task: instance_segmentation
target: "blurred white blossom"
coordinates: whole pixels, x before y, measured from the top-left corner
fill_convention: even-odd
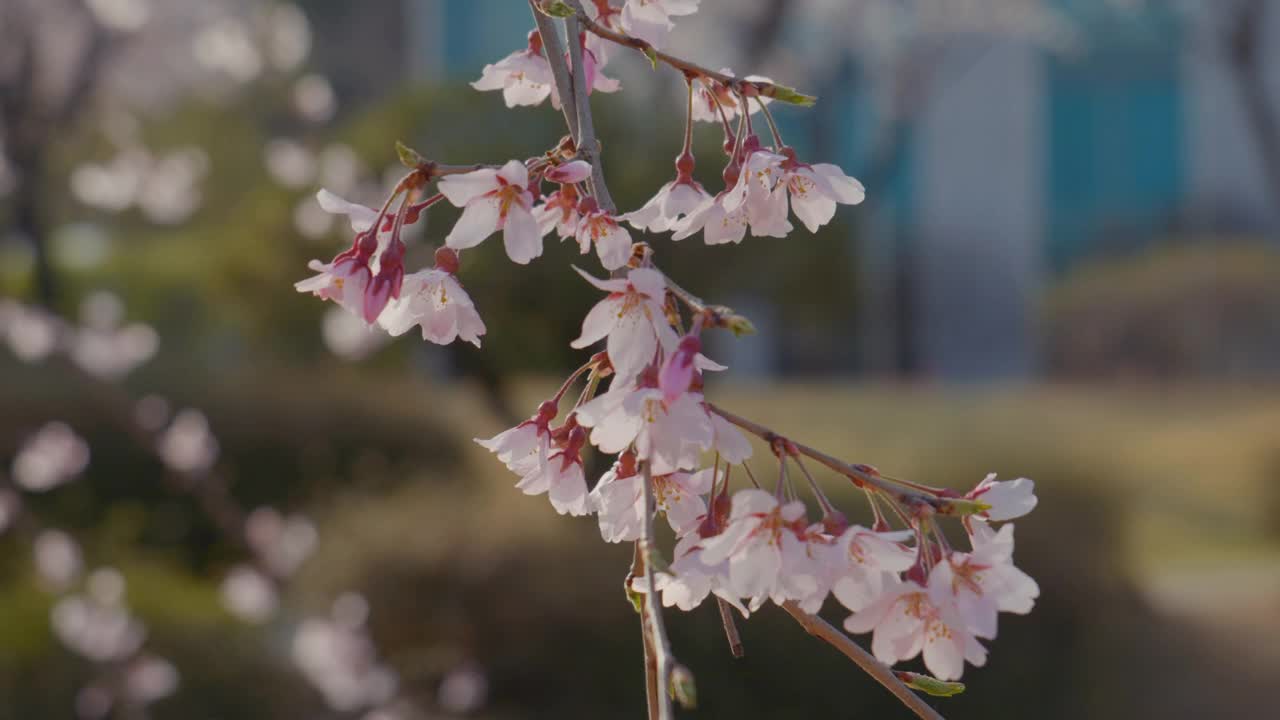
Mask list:
[[[364,358],[388,344],[391,338],[388,334],[366,324],[360,318],[338,306],[334,306],[327,309],[322,319],[322,337],[327,348],[343,360],[354,361]]]
[[[356,151],[347,144],[335,143],[327,146],[320,152],[320,171],[318,183],[335,194],[349,196],[358,183],[363,168]]]
[[[295,108],[301,117],[311,122],[318,123],[324,123],[333,117],[337,109],[337,99],[331,84],[326,77],[318,74],[308,74],[298,79],[293,88],[293,100]]]
[[[308,618],[299,627],[293,641],[292,654],[295,663],[305,676],[321,693],[330,707],[336,710],[346,712],[375,707],[388,702],[396,692],[398,682],[394,673],[379,662],[376,652],[363,624],[350,625],[351,617],[340,617],[351,614],[349,600],[345,612],[341,606],[344,600],[339,597],[333,618]]]
[[[209,160],[204,150],[196,147],[187,147],[165,154],[149,170],[137,201],[138,206],[150,221],[157,224],[172,225],[185,221],[198,209],[202,201],[199,183],[208,172]]]
[[[317,160],[313,153],[298,141],[286,138],[276,138],[267,142],[264,147],[264,163],[271,177],[282,186],[293,189],[305,187],[313,182],[317,169]]]
[[[163,658],[146,654],[130,663],[125,676],[125,692],[134,703],[149,704],[175,693],[179,683],[179,674],[174,665]]]
[[[481,669],[473,664],[466,664],[447,673],[442,680],[438,689],[436,699],[437,705],[448,713],[462,715],[475,712],[483,706],[487,699],[488,687],[487,677]]]
[[[219,452],[218,442],[211,432],[207,419],[200,411],[192,409],[184,409],[177,414],[170,425],[160,437],[157,450],[164,463],[171,468],[180,472],[197,472],[209,469],[217,459]]]
[[[51,616],[54,633],[67,648],[88,659],[98,662],[120,660],[129,657],[141,647],[146,635],[145,627],[132,616],[121,603],[102,603],[93,598],[73,593],[54,605]]]
[[[314,524],[304,516],[295,514],[284,517],[271,507],[260,507],[251,512],[246,522],[246,534],[250,544],[267,565],[270,571],[279,576],[292,575],[310,555],[315,547],[318,537]]]
[[[254,568],[246,565],[239,565],[230,570],[221,585],[221,596],[223,605],[229,612],[247,622],[260,623],[269,619],[275,612],[278,606],[278,597],[273,583]]]
[[[51,314],[39,308],[26,306],[12,301],[0,300],[0,334],[15,356],[25,362],[32,363],[42,361],[57,349],[62,324],[60,320]]]
[[[83,369],[96,376],[113,379],[122,377],[153,357],[159,346],[158,334],[148,325],[136,323],[114,331],[84,330],[76,333],[72,348],[72,357]]]
[[[269,54],[272,65],[279,71],[290,71],[295,69],[305,61],[311,50],[312,40],[311,28],[305,14],[296,4],[281,3],[274,6],[271,10],[269,21],[270,33]]]
[[[12,474],[15,482],[24,489],[33,492],[43,492],[56,488],[77,476],[87,467],[90,457],[89,445],[66,424],[61,422],[50,422],[26,440],[15,457],[12,466]]]
[[[144,26],[150,17],[151,8],[148,0],[86,0],[86,4],[100,22],[105,26],[114,30],[126,32],[138,30]]]
[[[61,530],[47,529],[40,532],[33,543],[33,554],[36,570],[42,582],[47,589],[57,592],[64,590],[78,579],[83,569],[82,555],[79,546],[71,536]]]
[[[192,52],[198,63],[208,70],[223,73],[242,84],[254,80],[261,73],[263,62],[260,52],[253,42],[247,27],[241,20],[228,17],[212,23],[197,34],[192,43]]]
[[[320,207],[313,197],[307,196],[299,200],[294,211],[294,225],[300,234],[310,239],[317,239],[327,238],[329,231],[333,228],[334,216]]]

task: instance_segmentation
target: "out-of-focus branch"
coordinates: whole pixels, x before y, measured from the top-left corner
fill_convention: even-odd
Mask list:
[[[1271,187],[1274,207],[1280,208],[1280,119],[1269,95],[1263,60],[1265,48],[1262,36],[1267,27],[1267,13],[1270,4],[1265,0],[1246,0],[1239,5],[1235,15],[1226,26],[1226,51],[1257,146],[1259,156]]]
[[[807,632],[831,645],[855,663],[864,671],[887,688],[919,717],[925,720],[946,720],[941,715],[899,680],[892,669],[878,660],[841,631],[820,618],[804,611],[793,601],[787,601],[782,606]]]

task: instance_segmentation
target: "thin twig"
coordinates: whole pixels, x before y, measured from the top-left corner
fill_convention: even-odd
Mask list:
[[[576,108],[578,131],[575,135],[577,151],[588,159],[592,166],[591,186],[598,206],[607,213],[612,214],[616,213],[616,208],[605,182],[600,154],[600,145],[595,133],[588,94],[582,44],[579,40],[579,25],[577,16],[566,18],[565,22],[568,38],[568,51],[570,57],[574,104]],[[585,16],[585,12],[578,0],[571,0],[573,6],[580,16]]]
[[[647,41],[604,27],[586,13],[579,0],[567,0],[568,4],[576,11],[576,18],[588,31],[605,40],[640,51],[655,62],[661,62],[683,73],[688,77],[704,78],[716,81],[737,92],[741,92],[750,87],[751,93],[773,98],[779,94],[787,95],[796,92],[768,81],[744,80],[725,73],[715,71],[693,62],[656,49]]]
[[[541,40],[544,54],[550,66],[555,86],[568,129],[576,141],[578,137],[578,128],[573,86],[565,60],[560,38],[555,22],[552,18],[540,12],[530,0],[530,6]]]
[[[717,596],[717,604],[727,640],[733,657],[740,658],[744,657],[745,653],[742,641],[736,625],[732,607],[726,600]]]
[[[919,717],[928,720],[945,720],[942,716],[898,679],[891,668],[878,660],[841,631],[820,618],[804,611],[793,601],[787,601],[782,606],[807,632],[831,645],[855,663],[864,671],[888,689]]]
[[[659,720],[670,720],[674,717],[670,687],[670,679],[673,662],[669,641],[666,634],[656,583],[654,561],[657,554],[654,527],[654,518],[656,511],[656,501],[653,491],[651,465],[646,460],[642,467],[642,481],[644,496],[644,516],[642,528],[641,545],[647,587],[644,603],[647,615],[650,643],[645,648],[652,653],[656,668],[656,689]]]
[[[872,486],[891,498],[909,507],[928,505],[939,514],[954,514],[950,501],[946,498],[923,491],[905,488],[878,474],[873,474],[862,466],[850,464],[806,445],[788,439],[795,447],[798,452],[853,480],[858,487]],[[769,442],[779,439],[782,435],[767,427],[729,412],[711,403],[705,403],[708,409],[735,425]]]

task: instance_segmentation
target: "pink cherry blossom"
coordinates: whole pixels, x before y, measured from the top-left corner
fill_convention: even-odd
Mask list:
[[[542,235],[531,211],[533,200],[528,188],[528,173],[523,163],[511,159],[499,171],[488,168],[442,178],[438,184],[439,191],[454,205],[463,208],[462,215],[446,238],[446,246],[458,250],[474,247],[498,230],[503,230],[504,245],[511,260],[520,264],[526,264],[542,254]]]
[[[580,206],[579,211],[581,215],[575,235],[583,254],[589,252],[593,244],[603,267],[608,270],[615,270],[625,266],[632,256],[632,241],[629,232],[617,223],[618,218],[598,208]],[[593,201],[583,205],[594,205]]]
[[[602,73],[605,62],[598,57],[590,45],[584,42],[583,47],[583,63],[585,74],[585,83],[589,94],[597,91],[607,93],[614,93],[622,87],[617,79],[607,77]],[[559,98],[553,95],[553,104],[559,108]]]
[[[541,38],[536,30],[529,34],[529,43],[527,48],[512,53],[496,63],[486,65],[483,69],[481,78],[472,83],[472,87],[481,91],[501,90],[507,107],[540,105],[553,91],[553,78],[549,64],[542,52]]]
[[[635,377],[645,367],[654,362],[659,347],[674,347],[677,341],[675,333],[668,322],[665,310],[666,281],[661,273],[648,267],[629,270],[625,278],[599,280],[584,272],[578,271],[589,283],[610,294],[594,306],[584,318],[581,335],[571,343],[572,348],[583,349],[607,337],[606,349],[617,378],[623,380]]]
[[[731,464],[739,464],[751,457],[752,449],[750,442],[738,428],[716,413],[709,413],[713,435],[712,450],[720,455],[723,460]]]
[[[370,229],[373,225],[378,215],[377,211],[364,205],[350,202],[323,188],[317,192],[316,199],[322,209],[332,214],[347,216],[353,231],[360,232]]]
[[[703,232],[705,243],[709,245],[740,243],[745,236],[748,225],[747,208],[745,203],[737,205],[731,212],[724,207],[725,193],[721,193],[713,198],[706,199],[690,213],[672,225],[673,234],[672,239],[678,241],[691,236],[699,231]]]
[[[571,185],[566,185],[548,195],[542,204],[534,208],[533,213],[538,224],[540,232],[544,235],[555,229],[561,239],[575,237],[580,223],[580,216],[578,210],[580,199],[578,191]]]
[[[971,491],[965,495],[966,499],[974,500],[991,506],[988,510],[975,514],[977,518],[993,521],[1005,521],[1026,515],[1037,505],[1038,499],[1034,493],[1034,481],[1022,477],[1011,481],[996,481],[996,473],[990,473]]]
[[[603,539],[608,542],[636,541],[642,537],[644,513],[643,476],[632,468],[629,474],[624,475],[619,463],[604,474],[591,494],[593,506],[597,513]],[[678,472],[652,476],[656,507],[667,519],[675,533],[680,536],[696,528],[700,518],[707,512],[703,497],[711,488],[712,469],[705,469],[694,473]]]
[[[658,571],[655,576],[655,587],[662,595],[662,601],[665,608],[674,606],[684,611],[689,611],[695,608],[712,593],[730,603],[746,618],[750,613],[729,587],[727,559],[715,564],[707,564],[702,551],[703,538],[697,533],[688,533],[679,540],[674,550],[674,560],[667,571]],[[645,577],[638,577],[633,582],[633,589],[642,593],[649,591]]]
[[[946,582],[934,569],[929,579],[928,589],[911,580],[892,579],[874,601],[845,620],[844,628],[852,633],[873,632],[872,653],[882,662],[890,664],[911,659],[922,653],[926,667],[938,679],[949,681],[961,678],[965,661],[975,666],[983,666],[986,660],[986,651],[950,603],[937,604],[931,599],[933,584]]]
[[[372,278],[372,274],[369,264],[378,243],[372,231],[366,230],[357,235],[352,247],[336,256],[330,263],[322,263],[318,260],[309,261],[308,266],[317,275],[294,284],[298,292],[311,293],[324,300],[330,300],[356,315],[363,317],[365,292]]]
[[[806,551],[793,529],[806,515],[803,503],[797,501],[781,504],[772,494],[756,489],[743,489],[734,494],[728,525],[722,533],[704,540],[702,561],[712,566],[726,560],[729,564],[729,587],[736,596],[754,598],[753,605],[768,597],[783,599],[784,576],[807,565]]]
[[[578,408],[577,415],[580,424],[591,429],[590,442],[603,452],[612,454],[621,452],[634,444],[638,460],[651,460],[654,473],[659,474],[696,467],[702,452],[710,447],[713,437],[710,421],[699,394],[684,393],[671,406],[663,402],[661,391],[655,387],[624,385],[620,387],[612,386],[608,391]]]
[[[538,412],[531,418],[489,439],[476,438],[475,442],[494,453],[508,468],[517,474],[523,476],[538,467],[544,458],[550,454],[550,437],[549,424],[556,414],[555,404],[549,401],[541,405]]]
[[[784,174],[780,182],[787,189],[792,210],[810,232],[815,232],[834,217],[837,203],[855,205],[865,200],[865,191],[861,183],[845,174],[838,166],[824,163],[808,165],[790,160],[783,165]]]
[[[1012,564],[1013,540],[1013,524],[1006,524],[997,533],[980,520],[972,523],[976,532],[971,537],[975,546],[972,553],[953,552],[932,571],[930,578],[930,593],[936,605],[950,603],[965,622],[968,630],[978,637],[995,639],[997,627],[997,614],[1001,611],[1025,614],[1030,612],[1039,593],[1037,582]]]
[[[663,401],[670,406],[682,394],[688,391],[693,382],[696,372],[695,362],[701,348],[700,339],[695,335],[687,335],[681,339],[673,352],[669,354],[659,375],[659,386],[663,394]]]
[[[592,168],[590,164],[581,160],[574,160],[555,167],[545,173],[544,178],[549,181],[562,184],[581,183],[591,176]]]
[[[695,210],[712,197],[698,181],[690,180],[674,180],[664,184],[654,196],[643,207],[619,217],[638,229],[657,233],[669,231],[682,218]]]
[[[723,205],[726,213],[732,213],[741,208],[746,208],[746,216],[753,236],[785,237],[792,229],[788,216],[787,196],[785,190],[780,189],[780,181],[783,175],[782,165],[787,160],[784,156],[762,150],[756,150],[748,155],[736,185],[724,194]]]
[[[554,509],[560,514],[583,516],[591,511],[580,452],[586,438],[585,432],[579,427],[570,432],[566,447],[548,454],[538,453],[536,465],[526,472],[516,487],[528,495],[538,495],[546,493]]]
[[[398,300],[392,300],[377,322],[393,336],[400,336],[416,325],[421,326],[423,339],[439,344],[448,344],[459,338],[479,347],[486,329],[469,296],[451,273],[433,267],[405,276]]]
[[[698,8],[699,0],[627,0],[621,12],[621,25],[626,33],[642,40],[659,49],[665,47],[669,32],[674,26],[669,17],[695,14]]]
[[[832,573],[832,591],[838,601],[851,611],[863,610],[881,595],[886,585],[900,573],[909,569],[916,562],[916,552],[901,543],[913,535],[910,531],[887,533],[877,532],[855,525],[849,527],[835,544],[829,561]]]

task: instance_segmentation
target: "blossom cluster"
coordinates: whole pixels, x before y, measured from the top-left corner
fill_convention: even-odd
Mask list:
[[[546,495],[556,513],[595,517],[605,542],[639,542],[649,570],[628,580],[629,590],[686,611],[713,595],[748,616],[769,602],[815,614],[832,598],[850,612],[844,627],[852,633],[871,633],[874,656],[889,665],[921,655],[930,672],[943,681],[961,678],[965,664],[982,665],[1000,612],[1029,613],[1039,592],[1036,583],[1012,563],[1014,526],[1005,522],[1030,512],[1036,503],[1033,481],[985,479],[966,494],[883,476],[869,466],[844,464],[717,407],[704,394],[706,374],[728,369],[701,353],[704,330],[748,331],[750,324],[727,308],[707,304],[676,284],[657,265],[652,244],[634,241],[631,232],[669,233],[674,242],[700,234],[706,245],[740,243],[748,236],[786,238],[797,232],[792,216],[811,233],[832,221],[839,205],[856,205],[865,198],[864,187],[835,164],[805,162],[784,140],[768,105],[773,100],[803,104],[813,100],[762,77],[708,70],[657,51],[666,46],[675,18],[696,12],[698,0],[628,0],[619,8],[604,0],[585,3],[534,0],[535,12],[571,12],[584,31],[570,35],[564,56],[542,17],[524,47],[484,69],[475,89],[501,92],[507,107],[565,104],[571,134],[542,154],[497,165],[443,166],[401,146],[401,159],[410,169],[377,211],[319,191],[320,206],[351,219],[352,246],[326,263],[312,261],[316,275],[295,285],[396,336],[418,325],[425,339],[442,344],[461,339],[478,345],[486,327],[458,279],[462,253],[500,233],[509,260],[524,266],[541,256],[546,235],[575,240],[583,256],[593,251],[608,277],[573,269],[604,296],[586,314],[573,349],[598,349],[528,419],[490,438],[476,440],[518,477],[515,487],[528,495]],[[618,213],[604,187],[586,99],[572,89],[612,93],[621,86],[603,73],[617,46],[634,48],[679,70],[686,82],[685,139],[674,159],[674,175],[638,208]],[[462,210],[430,267],[406,276],[403,230],[442,200]],[[806,456],[835,470],[866,492],[875,521],[870,528],[848,523],[803,463]],[[720,125],[725,158],[720,187],[710,190],[696,178],[691,138],[698,120]],[[748,433],[766,441],[779,471],[773,488],[762,487],[746,464],[754,452]],[[664,517],[677,538],[671,563],[658,560],[652,549],[654,516]],[[941,524],[958,516],[968,544],[955,548]],[[601,478],[588,481],[590,449],[611,461]],[[815,518],[792,476],[801,472],[821,514]],[[584,386],[574,401],[565,398],[579,380]],[[764,140],[754,126],[764,118]]]

